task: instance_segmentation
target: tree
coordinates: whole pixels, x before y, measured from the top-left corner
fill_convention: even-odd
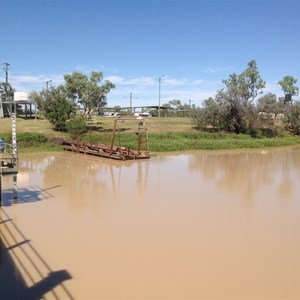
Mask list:
[[[83,115],[77,115],[68,120],[66,124],[68,132],[70,135],[72,139],[78,139],[78,138],[80,135],[81,134],[87,130],[86,119]]]
[[[259,112],[271,113],[275,113],[276,114],[280,112],[280,108],[279,108],[276,95],[271,93],[268,93],[258,99],[257,104],[257,108]]]
[[[300,103],[299,101],[295,101],[294,105],[290,106],[290,108],[287,113],[288,121],[289,128],[291,129],[293,133],[299,135],[300,133]]]
[[[39,93],[35,91],[34,91],[29,94],[29,99],[33,102],[34,102],[38,110],[41,111],[43,110],[43,104],[46,99],[46,94],[44,90],[43,90]]]
[[[211,126],[216,129],[225,129],[226,120],[228,113],[228,107],[222,98],[214,98],[216,99],[210,97],[210,98],[206,99],[203,104],[204,105],[205,113],[205,117],[207,124],[205,125],[210,126]]]
[[[257,117],[255,125],[251,131],[251,135],[255,137],[267,136],[268,137],[273,137],[281,135],[284,129],[284,117],[283,112],[284,102],[282,98],[277,98],[276,94],[268,93],[258,99],[256,106],[257,113]]]
[[[205,109],[203,108],[196,108],[192,109],[190,116],[193,124],[195,125],[196,129],[201,130],[199,129],[207,128],[208,123],[206,117],[205,113]]]
[[[101,85],[98,84],[103,80],[103,74],[100,72],[92,71],[90,77],[90,78],[86,75],[79,72],[74,72],[70,75],[66,75],[64,76],[67,95],[76,105],[83,107],[85,115],[89,115],[92,109],[97,109],[107,104],[106,96],[115,85],[107,80]]]
[[[278,115],[283,113],[284,107],[284,102],[282,96],[277,99],[276,95],[271,93],[268,93],[263,96],[259,98],[256,105],[258,113],[260,113],[265,119],[269,119],[271,118],[275,119]]]
[[[218,92],[217,97],[218,99],[228,105],[228,114],[225,120],[226,124],[225,125],[228,131],[232,131],[236,133],[248,133],[254,123],[255,115],[255,110],[252,104],[255,99],[265,86],[265,82],[261,78],[254,59],[248,63],[248,68],[239,75],[234,73],[229,76],[229,79],[223,81],[227,88]]]
[[[287,75],[289,76],[286,76],[280,81],[278,83],[281,87],[283,91],[285,96],[284,99],[284,103],[283,112],[286,117],[286,122],[289,128],[296,134],[300,134],[300,105],[299,101],[295,101],[294,105],[291,98],[294,96],[298,96],[299,90],[299,89],[295,84],[297,83],[297,79],[292,76]]]
[[[70,118],[72,113],[74,113],[74,105],[67,97],[66,91],[63,85],[56,88],[52,87],[47,91],[47,95],[43,102],[43,111],[45,116],[53,126],[54,130],[61,131],[65,131],[67,128],[67,122]]]
[[[168,103],[170,107],[171,108],[177,110],[182,109],[182,104],[180,100],[176,99],[169,101]]]
[[[164,103],[160,108],[161,108],[160,116],[163,117],[169,116],[168,115],[171,110],[172,112],[173,110],[173,109],[170,104],[169,101],[168,103]],[[154,115],[158,115],[158,109],[157,111],[152,114]]]
[[[281,87],[285,95],[285,100],[287,101],[291,101],[293,96],[298,96],[299,90],[300,89],[296,86],[294,85],[297,83],[297,79],[296,79],[292,76],[287,75],[280,81],[278,83]]]
[[[55,130],[59,130],[63,131],[67,129],[67,122],[73,113],[75,114],[75,109],[76,105],[84,108],[85,115],[90,115],[92,109],[96,109],[106,104],[106,96],[114,85],[108,81],[101,85],[97,85],[103,80],[103,76],[101,72],[92,72],[90,77],[78,72],[75,72],[70,75],[65,75],[65,84],[56,88],[44,89],[40,92],[32,92],[29,97],[33,101],[36,103],[38,109],[40,110],[53,126]],[[74,123],[78,126],[79,121],[75,119]],[[74,124],[72,122],[70,126],[71,128]]]

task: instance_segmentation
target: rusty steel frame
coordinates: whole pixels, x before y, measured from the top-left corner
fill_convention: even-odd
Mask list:
[[[63,149],[66,150],[81,153],[93,155],[108,158],[119,160],[125,160],[146,159],[150,158],[149,144],[148,131],[145,125],[145,119],[141,117],[135,118],[123,118],[119,117],[115,119],[113,129],[112,136],[110,144],[97,144],[85,142],[75,141],[64,141],[62,145]],[[119,140],[120,145],[120,124],[127,120],[138,120],[138,136],[137,149],[136,151],[127,147],[115,146],[115,141],[116,135],[118,132]],[[143,136],[145,139],[145,149],[143,152]]]

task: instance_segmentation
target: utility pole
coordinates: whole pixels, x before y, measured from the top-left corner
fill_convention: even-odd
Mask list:
[[[132,99],[135,98],[139,98],[137,97],[133,97],[132,93],[131,91],[129,96],[130,100],[130,110],[132,110]],[[126,98],[128,97],[124,97],[122,98]]]
[[[47,100],[49,97],[49,83],[53,82],[51,81],[53,80],[49,80],[47,81],[46,82],[46,86]]]
[[[7,63],[3,63],[4,67],[3,70],[4,70],[6,75],[5,76],[6,80],[5,78],[5,93],[6,101],[10,100],[8,98],[8,68],[10,64],[6,62]]]
[[[132,107],[132,92],[130,92],[130,110]]]
[[[6,75],[6,85],[8,85],[8,66],[11,64],[7,63],[3,63],[4,67],[3,70],[5,71]]]
[[[11,64],[8,64],[7,62],[2,64],[4,65],[3,70],[4,70],[6,74],[6,78],[5,83],[4,90],[2,94],[0,94],[0,118],[3,118],[4,116],[2,100],[2,96],[4,95],[5,99],[6,101],[10,100],[8,98],[8,66]]]
[[[132,92],[130,92],[130,109],[132,109],[132,98],[136,98],[136,99],[139,97],[134,97],[132,96]]]
[[[160,119],[160,115],[161,101],[161,81],[162,77],[166,76],[165,75],[161,75],[159,78],[159,96],[158,94],[159,98],[158,100],[159,100],[158,112],[158,116]]]
[[[4,90],[3,91],[0,87],[0,118],[3,118],[4,117],[3,110],[2,101],[2,97]]]

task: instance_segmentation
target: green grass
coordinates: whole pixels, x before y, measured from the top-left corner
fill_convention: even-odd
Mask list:
[[[150,140],[150,151],[178,151],[199,149],[210,150],[230,149],[253,148],[261,148],[294,145],[300,144],[300,138],[288,136],[281,138],[270,138],[254,139],[249,136],[245,135],[223,134],[197,133],[186,133],[179,132],[173,133],[151,134],[149,138]]]
[[[215,150],[226,149],[244,149],[300,145],[300,138],[286,134],[281,137],[271,138],[252,138],[251,136],[243,134],[230,134],[219,132],[214,133],[208,132],[201,132],[194,130],[189,118],[149,118],[146,122],[148,130],[150,151],[153,152],[194,150],[195,149]],[[31,120],[17,119],[17,140],[19,147],[19,152],[48,151],[59,151],[61,148],[58,141],[71,139],[66,133],[56,132],[52,130],[50,125],[47,120]],[[111,144],[112,130],[114,122],[114,118],[105,118],[97,117],[89,125],[89,131],[80,137],[81,141],[96,143]],[[137,149],[137,124],[135,120],[128,120],[120,124],[120,133],[117,132],[114,145],[128,147],[133,149]],[[10,143],[11,139],[11,123],[10,119],[0,119],[0,135],[6,142]]]
[[[267,138],[255,139],[248,135],[240,134],[241,135],[220,133],[194,132],[155,132],[153,133],[149,133],[149,137],[150,151],[159,152],[193,150],[197,149],[212,150],[229,149],[258,148],[273,147],[295,145],[300,144],[300,138],[288,135],[278,138]],[[126,132],[121,132],[120,134],[116,134],[115,141],[115,145],[128,147],[131,148],[136,149],[137,145],[137,136],[134,134]],[[82,136],[81,139],[86,142],[110,144],[111,138],[111,133],[109,134],[87,134]]]

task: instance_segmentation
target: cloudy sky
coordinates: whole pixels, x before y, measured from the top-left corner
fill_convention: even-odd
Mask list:
[[[286,75],[291,75],[300,80],[300,1],[288,0],[233,0],[229,1],[225,0],[97,0],[0,0],[1,20],[0,63],[9,63],[9,81],[17,91],[39,91],[46,87],[46,81],[53,81],[49,84],[55,86],[63,83],[63,75],[78,71],[89,75],[92,70],[101,71],[106,79],[114,83],[116,87],[108,96],[108,106],[128,106],[132,94],[132,105],[158,105],[159,91],[159,78],[161,78],[161,104],[177,98],[186,104],[190,101],[199,107],[208,96],[214,96],[218,90],[224,87],[222,80],[228,78],[231,73],[240,73],[247,68],[247,63],[251,60],[255,59],[261,76],[267,83],[265,92],[272,92],[280,96],[282,93],[277,83]],[[0,80],[5,81],[5,71],[1,68]]]

